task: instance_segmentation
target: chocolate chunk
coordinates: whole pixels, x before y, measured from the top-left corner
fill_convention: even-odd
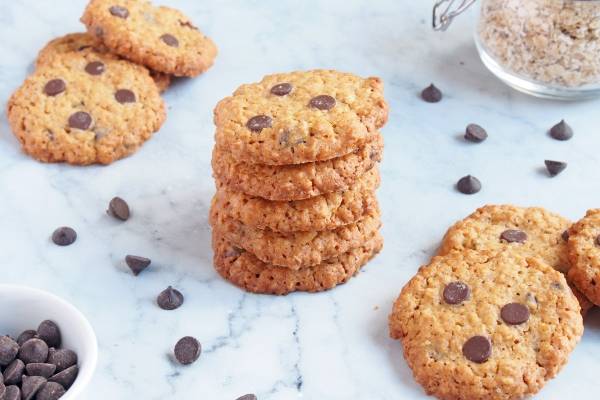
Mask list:
[[[27,330],[23,332],[18,336],[17,341],[18,345],[20,346],[28,340],[37,337],[37,331],[33,330]]]
[[[270,91],[273,95],[280,96],[285,96],[289,94],[292,90],[293,88],[292,84],[288,83],[281,83],[273,86]]]
[[[131,270],[136,277],[151,264],[151,260],[144,257],[131,255],[127,255],[125,258],[126,263]]]
[[[118,197],[114,197],[109,203],[108,214],[120,220],[125,221],[129,219],[130,215],[130,210],[128,204],[122,198]]]
[[[74,351],[67,349],[50,349],[47,361],[47,363],[52,364],[56,366],[56,372],[60,372],[72,366],[77,364],[78,359],[77,355]]]
[[[5,394],[3,400],[21,400],[21,391],[19,387],[15,385],[11,385],[6,387]],[[0,398],[2,398],[1,395]]]
[[[19,349],[19,345],[13,339],[8,336],[0,336],[0,366],[5,366],[9,364],[14,360],[18,353]]]
[[[257,400],[257,399],[256,395],[252,394],[247,394],[235,399],[238,400]]]
[[[559,174],[566,169],[567,165],[567,163],[559,161],[545,160],[545,164],[548,172],[551,177],[553,177]]]
[[[421,96],[423,100],[429,103],[436,103],[440,101],[441,101],[443,96],[441,91],[432,83],[431,85],[426,88],[422,91]]]
[[[68,368],[52,376],[48,381],[58,383],[66,389],[68,390],[71,386],[75,380],[78,374],[79,370],[77,365]]]
[[[501,317],[503,321],[510,325],[519,325],[525,322],[529,319],[530,313],[528,308],[524,305],[517,303],[509,303],[502,307],[501,312]]]
[[[57,400],[65,394],[66,390],[59,384],[55,382],[46,382],[38,392],[35,400]]]
[[[37,330],[37,334],[38,338],[42,339],[50,347],[59,347],[61,344],[61,333],[59,328],[57,324],[49,320],[44,320],[39,326]]]
[[[459,180],[456,185],[457,190],[462,193],[470,195],[477,193],[481,190],[482,186],[480,181],[476,177],[468,175]]]
[[[37,393],[47,381],[45,378],[37,376],[31,377],[23,375],[22,380],[22,384],[21,388],[22,392],[22,400],[32,400]]]
[[[522,231],[518,230],[510,229],[501,233],[500,238],[500,239],[505,241],[509,243],[524,243],[527,239],[528,238],[526,233]]]
[[[101,75],[105,70],[105,64],[101,62],[97,61],[93,61],[95,62],[91,62],[86,65],[85,70],[88,74],[93,75]]]
[[[181,292],[180,292],[170,286],[160,293],[157,298],[157,303],[160,308],[164,310],[174,310],[178,308],[182,305],[184,301],[184,297]]]
[[[464,139],[468,141],[476,143],[480,143],[486,140],[488,135],[485,129],[479,125],[471,123],[466,128]]]
[[[595,240],[596,247],[597,246],[599,246],[600,248],[600,235],[598,235]]]
[[[564,120],[560,120],[562,121],[551,128],[550,133],[551,137],[555,139],[560,141],[564,141],[568,140],[572,138],[574,134],[572,129]]]
[[[246,125],[249,130],[253,132],[259,132],[266,128],[270,128],[272,125],[272,118],[268,116],[264,115],[258,115],[253,117],[248,120]]]
[[[70,245],[76,241],[77,235],[73,229],[69,227],[60,227],[55,230],[52,235],[52,241],[57,245],[62,246],[66,246]]]
[[[48,358],[48,354],[49,350],[47,344],[42,340],[37,338],[33,338],[24,343],[21,347],[18,354],[18,358],[26,364],[35,363],[44,363]]]
[[[55,374],[56,370],[56,365],[51,364],[47,363],[32,363],[26,365],[25,368],[29,376],[41,376],[45,378],[48,378]]]
[[[5,385],[14,385],[19,384],[24,373],[25,368],[25,364],[19,359],[14,359],[6,368],[3,373],[3,379]]]
[[[90,115],[86,112],[79,111],[71,115],[68,120],[69,127],[76,129],[85,130],[89,129],[92,123],[92,119]]]
[[[49,96],[55,96],[61,93],[66,90],[66,86],[65,82],[61,79],[51,79],[53,80],[48,81],[44,87],[44,93]]]
[[[175,357],[180,364],[187,365],[194,363],[199,357],[201,353],[201,345],[198,340],[190,336],[186,336],[179,340],[175,346],[174,351]]]
[[[135,103],[136,101],[136,97],[134,93],[130,90],[126,89],[121,89],[117,90],[114,96],[117,102],[121,104],[130,103]]]
[[[127,8],[117,5],[113,6],[112,5],[109,9],[110,14],[117,17],[125,19],[129,16],[129,12]]]
[[[463,355],[469,360],[476,363],[483,363],[488,360],[491,354],[491,350],[492,350],[490,341],[486,337],[482,336],[473,336],[465,342],[462,348]]]
[[[314,108],[325,111],[332,109],[336,104],[336,101],[334,97],[327,95],[320,95],[315,97],[310,100],[309,105]]]
[[[568,242],[570,235],[568,230],[565,230],[562,234],[561,236],[563,240],[563,241]]]
[[[173,47],[179,47],[179,43],[178,39],[174,36],[170,34],[164,34],[159,38],[167,45]]]
[[[444,289],[443,294],[444,301],[448,304],[456,305],[461,303],[469,298],[470,292],[469,286],[462,282],[457,281],[449,283]]]

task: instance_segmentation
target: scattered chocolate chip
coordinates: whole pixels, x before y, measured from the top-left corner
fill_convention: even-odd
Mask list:
[[[32,400],[38,392],[47,381],[45,378],[37,376],[32,377],[24,375],[22,378],[22,384],[21,388],[22,394],[22,400]]]
[[[327,95],[320,95],[315,97],[310,100],[309,105],[314,108],[325,111],[332,109],[336,104],[336,101],[334,97]]]
[[[56,370],[56,365],[51,364],[47,363],[32,363],[26,365],[25,368],[29,376],[41,376],[45,378],[48,378],[55,374]]]
[[[285,96],[289,94],[292,91],[293,87],[290,83],[281,83],[273,86],[270,91],[272,95],[281,96]]]
[[[117,5],[113,6],[112,5],[109,9],[110,14],[117,17],[125,19],[129,16],[129,12],[127,8]]]
[[[444,289],[443,294],[444,301],[448,304],[456,305],[461,303],[469,298],[470,292],[469,286],[462,282],[457,281],[449,283]]]
[[[551,177],[553,177],[559,174],[566,169],[567,165],[567,163],[559,161],[545,160],[545,164],[548,172]]]
[[[89,113],[84,112],[80,111],[71,115],[68,120],[68,125],[72,128],[83,130],[87,130],[91,126],[92,122],[92,119]]]
[[[264,115],[258,115],[253,117],[248,120],[246,125],[249,130],[253,132],[259,132],[263,130],[272,126],[272,118],[268,116]]]
[[[598,235],[595,240],[596,247],[597,246],[599,246],[600,248],[600,235]]]
[[[181,27],[182,26],[195,30],[197,30],[199,29],[195,26],[189,21],[179,21]]]
[[[44,87],[44,93],[49,96],[55,96],[61,93],[66,90],[66,86],[65,82],[61,79],[51,79],[53,80],[48,81]]]
[[[6,387],[5,395],[3,400],[21,400],[21,391],[19,387],[14,385],[12,385]]]
[[[562,234],[561,236],[563,240],[563,241],[568,242],[570,235],[568,230],[565,230]]]
[[[74,351],[67,349],[56,349],[50,348],[47,363],[52,364],[56,366],[56,372],[60,372],[72,366],[77,364],[78,359],[77,355]]]
[[[518,230],[510,229],[501,233],[500,238],[500,239],[505,241],[509,243],[524,243],[527,239],[528,238],[526,233],[522,231]]]
[[[35,399],[38,400],[57,400],[65,394],[66,390],[59,384],[55,382],[46,382],[38,392]]]
[[[130,209],[126,201],[119,197],[115,197],[109,202],[108,214],[120,220],[125,221],[129,219],[130,215]]]
[[[182,305],[184,301],[184,297],[181,292],[180,292],[170,286],[160,293],[157,298],[157,303],[160,308],[164,310],[174,310],[178,308]]]
[[[77,235],[73,229],[69,227],[60,227],[55,230],[52,235],[52,241],[57,245],[62,246],[66,246],[70,245],[76,241]]]
[[[469,360],[476,363],[482,363],[487,361],[491,354],[491,344],[489,340],[485,337],[481,336],[473,336],[464,343],[462,350],[464,356]]]
[[[560,141],[564,141],[568,140],[572,138],[574,134],[572,128],[563,120],[560,122],[551,128],[550,133],[551,137],[555,139]]]
[[[488,135],[485,129],[479,125],[472,123],[467,126],[466,129],[464,138],[468,141],[476,143],[481,143],[487,139]]]
[[[457,190],[462,193],[470,195],[477,193],[481,190],[482,186],[480,181],[476,177],[468,175],[459,180],[456,185]]]
[[[37,338],[33,338],[24,343],[19,350],[18,354],[18,358],[26,364],[33,363],[44,363],[48,359],[48,355],[49,349],[46,343],[42,340]]]
[[[186,336],[179,340],[176,344],[174,350],[175,357],[180,364],[187,365],[194,363],[199,357],[201,353],[201,345],[198,340],[190,336]]]
[[[61,333],[59,328],[55,322],[48,320],[44,320],[39,326],[37,330],[37,334],[38,338],[42,339],[50,347],[59,347],[61,344]]]
[[[178,39],[174,36],[170,34],[164,34],[159,38],[167,45],[173,47],[179,47],[179,43]]]
[[[8,336],[0,336],[0,366],[5,366],[9,364],[14,360],[18,353],[19,349],[19,345],[13,339]]]
[[[117,102],[121,104],[128,103],[135,103],[136,101],[136,97],[134,93],[130,90],[126,89],[121,89],[117,90],[114,96]]]
[[[440,101],[441,101],[443,96],[441,91],[432,83],[431,85],[426,88],[422,91],[421,96],[423,100],[429,103],[436,103]]]
[[[517,303],[509,303],[502,307],[501,312],[501,317],[503,321],[510,325],[519,325],[525,322],[529,319],[530,314],[529,309],[525,306],[521,304]]]
[[[48,381],[58,383],[66,389],[68,390],[71,386],[75,380],[78,374],[79,370],[77,365],[68,368],[52,376]]]
[[[15,385],[20,383],[25,369],[25,364],[19,359],[15,359],[7,366],[3,373],[3,379],[5,385]]]
[[[126,263],[131,270],[136,277],[151,264],[151,260],[147,258],[139,256],[131,255],[127,255],[125,258]]]
[[[20,346],[28,340],[37,337],[37,331],[33,330],[27,330],[23,332],[18,336],[17,341],[18,345]]]
[[[91,62],[86,65],[85,70],[88,74],[93,75],[101,75],[105,70],[105,64],[101,62],[97,61],[93,61],[95,62]]]
[[[235,399],[238,400],[257,400],[257,399],[256,395],[252,394],[247,394]]]

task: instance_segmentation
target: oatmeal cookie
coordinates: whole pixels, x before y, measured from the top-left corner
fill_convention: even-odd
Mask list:
[[[569,273],[569,277],[580,291],[596,305],[600,305],[600,209],[592,209],[587,212],[586,216],[575,224],[569,231],[568,249],[572,267]]]

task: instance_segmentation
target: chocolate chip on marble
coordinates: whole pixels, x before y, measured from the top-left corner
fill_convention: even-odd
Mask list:
[[[135,94],[131,90],[125,89],[120,89],[116,91],[114,96],[117,102],[121,104],[130,103],[134,103],[136,102],[136,98]]]
[[[292,84],[288,83],[281,83],[273,86],[270,91],[272,95],[281,96],[285,96],[292,92],[293,87]]]
[[[310,100],[309,105],[314,108],[325,111],[332,109],[336,105],[336,101],[334,97],[327,95],[320,95],[315,97]]]
[[[19,387],[15,385],[9,385],[11,386],[6,386],[6,388],[3,400],[21,400],[21,391]],[[1,395],[0,398],[2,398]]]
[[[151,264],[151,260],[148,258],[132,255],[127,255],[125,258],[126,263],[131,270],[136,277]]]
[[[45,320],[38,325],[37,334],[38,338],[42,339],[50,347],[60,347],[62,339],[60,330],[57,324],[49,320]]]
[[[487,132],[484,128],[477,124],[472,123],[467,125],[464,138],[468,141],[476,143],[480,143],[486,140],[488,136]]]
[[[257,400],[257,399],[256,395],[252,394],[247,394],[235,399],[238,400]]]
[[[49,81],[48,81],[44,87],[44,93],[49,96],[55,96],[65,91],[66,90],[66,86],[65,82],[61,79],[53,79]]]
[[[105,64],[99,61],[95,61],[88,63],[85,68],[85,70],[88,74],[96,76],[97,75],[101,75],[105,70]]]
[[[429,103],[436,103],[440,101],[441,101],[443,96],[441,90],[439,89],[432,83],[431,85],[426,88],[421,92],[421,96],[423,100]]]
[[[85,130],[89,129],[92,123],[92,118],[87,112],[79,111],[71,115],[68,120],[68,125],[72,128],[76,129]]]
[[[56,372],[60,372],[72,366],[77,364],[78,359],[77,355],[74,351],[67,349],[56,349],[50,348],[47,363],[52,364],[56,366]]]
[[[469,360],[476,363],[484,363],[490,357],[492,348],[489,339],[483,336],[473,336],[465,342],[462,348],[463,355]]]
[[[19,351],[19,347],[18,343],[8,336],[0,336],[0,366],[5,366],[9,364],[14,360],[17,355]]]
[[[165,44],[171,47],[179,47],[179,43],[178,39],[174,36],[170,34],[163,34],[160,38]]]
[[[509,243],[525,243],[528,237],[526,233],[520,230],[510,229],[508,229],[501,233],[500,238],[500,239],[505,241]]]
[[[114,5],[109,8],[109,11],[111,15],[121,18],[125,19],[129,16],[129,12],[127,8],[118,5]]]
[[[174,310],[178,308],[182,305],[184,301],[184,297],[181,292],[180,292],[170,286],[160,293],[157,298],[157,303],[160,308],[164,310]]]
[[[30,363],[25,366],[26,372],[27,370],[27,375],[32,376],[40,376],[48,378],[55,374],[57,366],[52,364],[46,363]]]
[[[550,133],[551,137],[555,139],[555,140],[564,141],[568,140],[572,138],[574,134],[572,128],[566,123],[564,119],[559,122],[559,123],[555,125],[551,128]]]
[[[525,305],[518,303],[509,303],[502,307],[501,312],[501,317],[503,321],[510,325],[519,325],[525,323],[529,318],[530,314],[529,310]]]
[[[47,380],[49,381],[58,383],[66,389],[68,390],[71,386],[77,377],[79,370],[77,365],[74,365],[54,375]]]
[[[22,400],[32,400],[38,392],[47,381],[45,378],[38,376],[34,376],[32,377],[24,375],[22,378],[22,384],[21,388],[22,394]]]
[[[448,304],[454,305],[459,304],[468,299],[470,294],[470,290],[469,286],[462,282],[456,281],[457,282],[452,282],[445,286],[443,294],[444,301]]]
[[[259,132],[263,130],[272,126],[272,118],[268,116],[264,115],[258,115],[251,118],[247,121],[246,125],[249,130],[253,132]]]
[[[559,174],[566,169],[568,163],[564,162],[551,160],[545,160],[545,165],[548,172],[551,177],[557,176]]]
[[[180,339],[176,344],[174,350],[174,355],[178,362],[184,365],[188,365],[194,363],[199,357],[201,353],[201,345],[198,340],[189,336],[187,336]]]
[[[114,197],[109,203],[108,214],[120,220],[125,221],[129,219],[130,215],[130,209],[126,201],[119,197]]]
[[[55,382],[46,382],[42,387],[37,394],[35,400],[57,400],[65,394],[66,390],[59,384]]]
[[[62,246],[66,246],[70,245],[75,242],[77,236],[76,231],[69,227],[59,227],[53,232],[52,237],[52,241],[57,245]]]
[[[475,177],[470,175],[466,175],[468,176],[463,177],[457,182],[456,187],[458,191],[464,194],[468,194],[469,195],[477,193],[481,190],[482,186],[481,182]]]
[[[3,373],[3,379],[5,385],[15,385],[20,383],[23,374],[25,369],[25,364],[19,359],[15,359],[7,366]]]
[[[32,338],[24,343],[19,350],[18,357],[21,360],[26,364],[33,363],[44,363],[48,359],[48,355],[49,349],[47,345],[43,340],[36,338]]]
[[[37,331],[35,330],[26,330],[20,334],[17,339],[17,342],[19,346],[20,346],[28,340],[37,337]]]

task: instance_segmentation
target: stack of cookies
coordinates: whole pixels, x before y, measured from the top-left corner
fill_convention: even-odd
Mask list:
[[[381,182],[377,165],[382,156],[383,140],[379,130],[387,121],[388,107],[384,99],[382,82],[377,78],[361,78],[351,74],[325,70],[270,75],[255,84],[243,85],[231,96],[221,101],[215,109],[216,141],[212,162],[217,189],[210,212],[210,222],[213,228],[214,266],[224,278],[248,291],[281,295],[296,291],[315,292],[330,289],[354,276],[365,263],[381,250],[383,242],[379,232],[381,221],[375,192]]]
[[[155,7],[147,0],[91,0],[81,20],[87,28],[87,33],[74,33],[52,40],[40,51],[36,64],[36,70],[12,96],[8,105],[8,118],[12,129],[26,153],[43,162],[65,162],[81,165],[97,163],[108,164],[133,153],[160,128],[166,117],[165,105],[159,94],[169,86],[172,76],[195,76],[205,71],[213,64],[217,51],[213,42],[199,31],[184,14],[177,10],[165,7]]]

